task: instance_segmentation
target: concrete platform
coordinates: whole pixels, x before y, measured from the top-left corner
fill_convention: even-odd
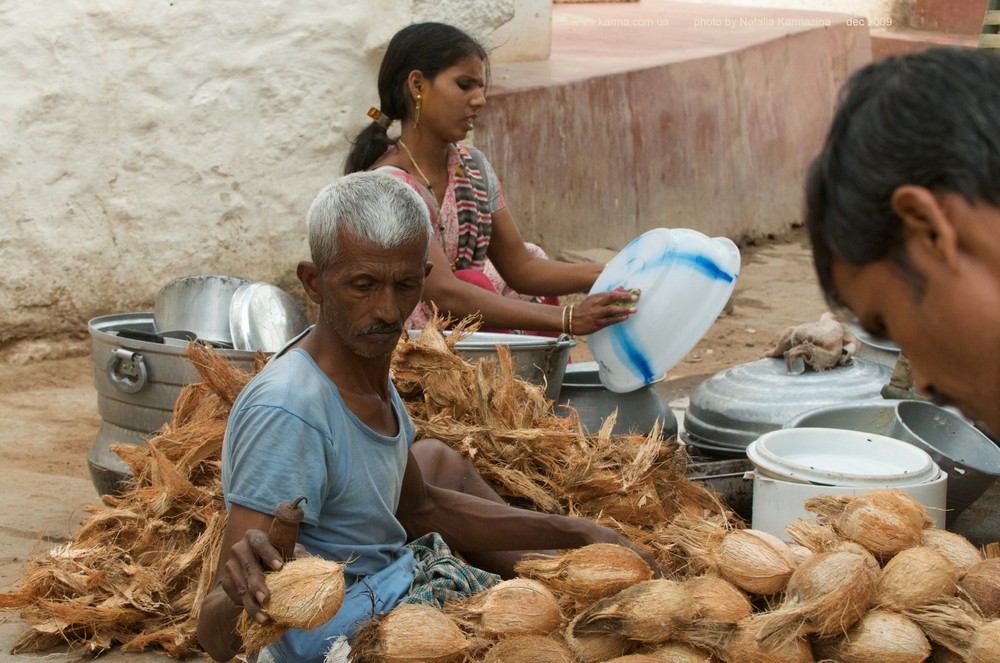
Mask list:
[[[802,176],[828,128],[837,91],[851,71],[871,60],[869,29],[840,14],[688,4],[661,0],[644,0],[638,3],[560,4],[553,7],[552,56],[545,62],[497,65],[493,70],[489,105],[481,112],[474,140],[491,159],[504,185],[507,202],[524,235],[546,246],[619,248],[643,231],[660,226],[691,227],[709,234],[742,238],[779,232],[800,218]]]
[[[907,29],[873,32],[871,36],[872,58],[877,59],[894,55],[901,55],[914,52],[936,46],[950,46],[966,48],[976,48],[979,40],[978,36],[948,34],[939,32]]]

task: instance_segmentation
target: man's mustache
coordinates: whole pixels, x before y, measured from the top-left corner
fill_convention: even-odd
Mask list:
[[[360,336],[371,334],[381,334],[402,333],[402,324],[376,323],[360,329],[356,334]]]

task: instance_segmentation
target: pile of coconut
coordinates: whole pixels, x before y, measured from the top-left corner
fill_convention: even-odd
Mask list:
[[[32,555],[14,589],[0,594],[0,610],[18,611],[29,627],[14,644],[13,653],[40,651],[63,645],[95,655],[114,647],[133,652],[155,647],[178,659],[201,652],[194,636],[198,610],[215,572],[226,518],[220,482],[220,453],[227,417],[237,395],[266,359],[261,355],[254,372],[240,371],[208,347],[192,343],[187,353],[202,381],[184,387],[169,422],[143,446],[121,445],[113,448],[132,470],[131,484],[119,495],[103,497],[104,505],[94,507],[68,543]],[[422,436],[439,437],[464,453],[510,502],[532,509],[589,517],[615,528],[652,551],[668,566],[672,555],[656,543],[676,513],[727,520],[732,517],[715,494],[684,478],[688,460],[682,447],[655,430],[646,435],[611,435],[611,417],[596,435],[584,435],[578,416],[557,416],[540,387],[517,379],[510,354],[500,350],[497,359],[470,364],[453,352],[454,343],[475,328],[461,324],[446,339],[441,320],[433,320],[416,341],[403,337],[393,363],[394,379]],[[294,614],[287,619],[309,622],[317,616]]]
[[[527,557],[516,568],[518,576],[469,599],[437,608],[405,604],[373,618],[357,636],[349,656],[357,663],[530,661],[534,663],[683,662],[794,663],[825,660],[872,663],[907,663],[927,660],[981,663],[1000,660],[1000,559],[986,555],[961,536],[933,528],[925,509],[902,491],[877,490],[862,496],[816,497],[805,504],[815,516],[789,525],[786,540],[741,526],[711,493],[684,478],[687,460],[682,447],[653,431],[647,435],[611,435],[611,420],[595,436],[584,435],[577,416],[556,416],[539,387],[517,379],[509,353],[470,365],[452,351],[465,328],[446,338],[434,323],[416,339],[402,339],[393,363],[393,377],[422,436],[438,437],[463,452],[506,498],[529,508],[588,517],[618,529],[661,564],[654,572],[634,550],[602,543],[556,555]],[[251,374],[237,371],[209,348],[192,344],[188,352],[203,381],[185,388],[170,423],[144,447],[124,446],[117,450],[135,473],[131,488],[92,510],[70,542],[33,557],[15,590],[0,595],[0,608],[19,611],[30,626],[14,646],[14,653],[43,650],[64,643],[95,654],[116,646],[131,652],[157,646],[178,659],[200,652],[194,636],[198,608],[216,567],[225,517],[219,479],[219,453],[228,410]],[[241,624],[251,649],[271,643],[289,627],[310,628],[334,615],[344,595],[342,567],[336,562],[308,558],[291,562],[267,579],[273,595],[267,609],[275,620],[267,629]]]
[[[926,510],[904,492],[886,489],[859,496],[826,496],[809,499],[805,507],[818,518],[798,520],[787,528],[790,542],[757,530],[728,527],[722,522],[680,515],[660,536],[660,545],[686,561],[672,577],[657,577],[636,553],[620,546],[597,544],[559,555],[525,560],[517,568],[520,577],[439,611],[425,606],[401,606],[368,626],[355,641],[351,660],[361,663],[419,661],[528,661],[538,663],[657,662],[804,663],[823,660],[850,663],[916,663],[926,660],[983,663],[1000,661],[1000,559],[987,557],[962,536],[933,528]]]

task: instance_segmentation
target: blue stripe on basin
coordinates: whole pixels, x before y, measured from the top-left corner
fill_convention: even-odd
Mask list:
[[[622,323],[608,328],[612,338],[612,343],[616,353],[624,365],[629,366],[631,371],[640,376],[645,384],[653,382],[658,376],[654,375],[653,369],[647,360],[645,354],[639,349],[639,345]]]
[[[659,378],[642,350],[642,344],[629,333],[629,326],[623,323],[608,328],[615,351],[622,363],[647,384]],[[629,275],[626,279],[608,288],[612,289],[620,285],[629,287],[627,280],[651,269],[657,269],[670,262],[679,262],[712,279],[732,283],[737,276],[726,271],[715,262],[703,254],[678,252],[668,250],[661,255],[658,260],[644,263],[642,267]]]

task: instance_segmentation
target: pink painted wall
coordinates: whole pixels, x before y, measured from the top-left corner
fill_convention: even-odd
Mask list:
[[[496,86],[474,138],[492,161],[504,184],[506,199],[525,237],[550,249],[620,248],[637,234],[655,227],[691,227],[708,234],[742,238],[782,231],[799,219],[803,175],[826,131],[839,86],[853,70],[871,59],[868,28],[850,26],[840,19],[828,27],[801,31],[704,56],[700,53],[648,66],[632,62],[629,70],[549,84],[518,89]],[[556,57],[548,73],[570,66]],[[516,71],[507,71],[508,80],[517,80]],[[524,73],[539,78],[538,69]]]

